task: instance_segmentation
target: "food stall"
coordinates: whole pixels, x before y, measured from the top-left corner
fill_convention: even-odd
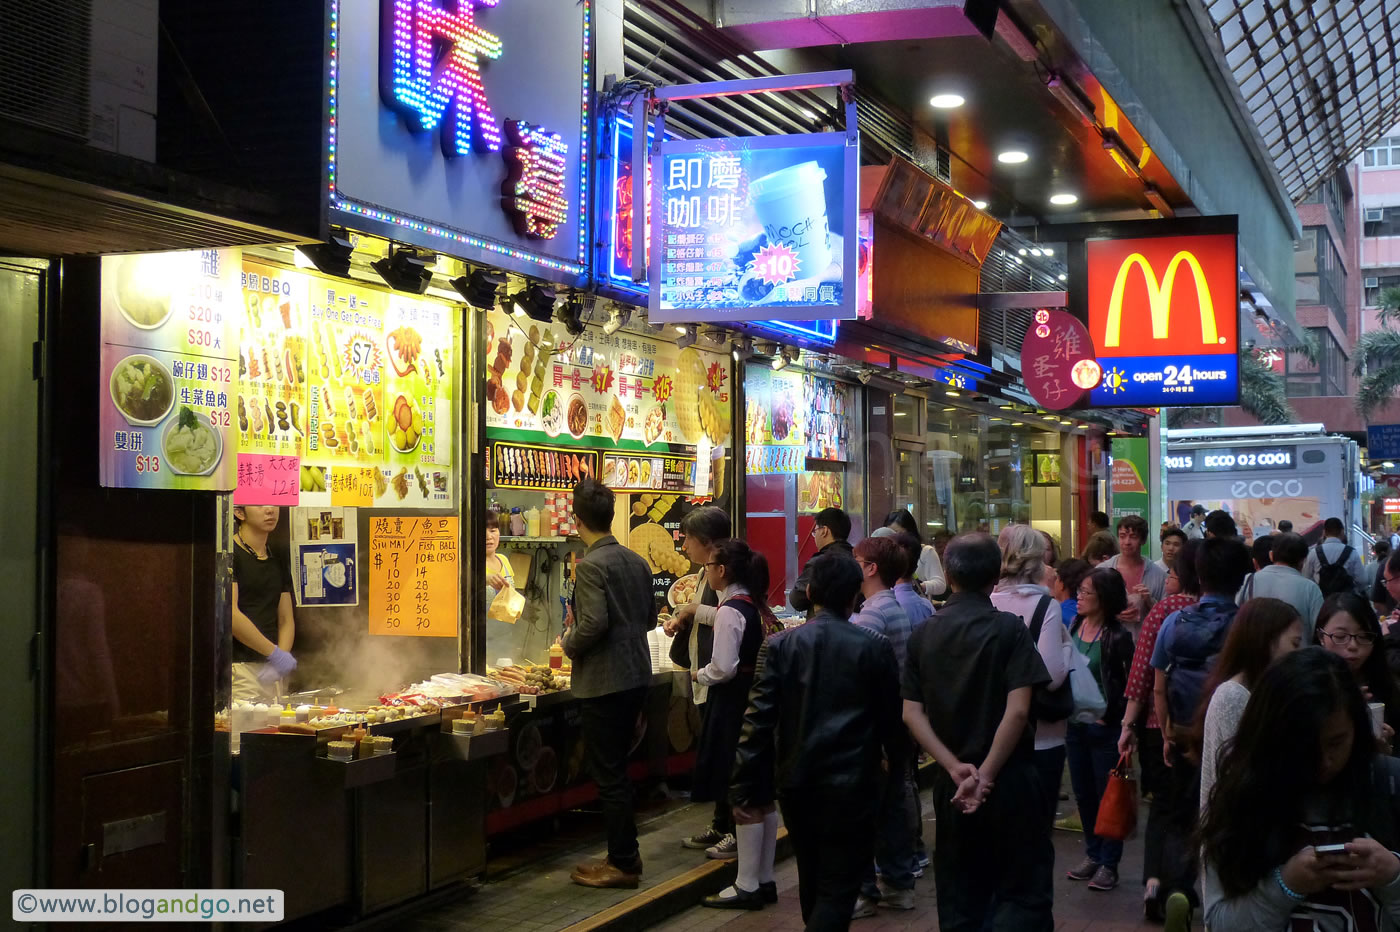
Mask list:
[[[697,504],[725,500],[731,464],[731,358],[721,347],[677,346],[669,329],[659,332],[642,324],[612,330],[587,322],[571,331],[564,323],[538,320],[516,309],[498,308],[486,314],[485,334],[487,487],[488,506],[505,520],[500,544],[525,603],[517,615],[493,607],[487,618],[487,675],[512,678],[544,664],[563,629],[564,607],[572,593],[573,567],[584,550],[571,519],[571,490],[581,477],[598,477],[618,494],[614,535],[651,565],[658,610],[663,613],[693,597],[699,573],[681,551],[680,521]],[[589,801],[596,792],[584,773],[577,706],[567,690],[531,697],[529,703],[508,711],[510,751],[492,763],[488,786],[488,833],[499,832]],[[654,684],[632,746],[634,777],[639,778],[688,771],[697,722],[685,688],[679,689],[667,656],[669,642],[658,628],[649,638],[653,651]]]

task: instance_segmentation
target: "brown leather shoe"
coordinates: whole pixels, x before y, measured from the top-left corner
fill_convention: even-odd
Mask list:
[[[601,862],[587,862],[576,867],[569,877],[573,882],[585,886],[599,888],[619,888],[634,889],[639,887],[641,873],[626,873],[608,860]]]

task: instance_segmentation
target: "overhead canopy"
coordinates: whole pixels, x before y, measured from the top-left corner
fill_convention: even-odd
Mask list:
[[[1395,42],[1400,35],[1400,5],[1390,0],[1192,0],[1191,6],[1201,10],[1220,45],[1218,50],[1235,77],[1245,107],[1251,115],[1289,195],[1295,202],[1355,158],[1400,121],[1400,50]]]

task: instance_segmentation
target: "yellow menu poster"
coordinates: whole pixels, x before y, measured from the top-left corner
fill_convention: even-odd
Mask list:
[[[307,309],[307,281],[304,276],[271,266],[245,260],[242,278],[244,307],[239,334],[239,379],[232,420],[237,430],[239,452],[299,457],[305,448],[307,412],[307,368],[305,332]]]
[[[458,535],[460,519],[453,517],[375,517],[370,523],[369,634],[376,635],[454,637],[458,634],[459,587]]]

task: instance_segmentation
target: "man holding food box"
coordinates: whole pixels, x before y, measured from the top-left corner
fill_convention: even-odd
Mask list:
[[[233,604],[232,699],[258,702],[276,698],[281,691],[281,682],[296,669],[297,662],[291,653],[295,632],[292,595],[293,584],[288,556],[270,549],[268,537],[278,524],[280,508],[276,506],[250,506],[234,506],[233,511],[237,526],[234,538],[233,585]]]
[[[598,480],[585,479],[573,489],[573,512],[586,553],[576,566],[573,601],[566,615],[561,645],[573,664],[572,691],[580,701],[581,721],[589,768],[596,783],[607,824],[608,852],[604,860],[577,865],[570,879],[583,886],[637,888],[642,868],[633,808],[633,789],[627,774],[627,760],[651,675],[651,661],[646,636],[656,626],[657,612],[652,593],[652,570],[645,559],[621,545],[610,532],[615,514],[615,494]]]

